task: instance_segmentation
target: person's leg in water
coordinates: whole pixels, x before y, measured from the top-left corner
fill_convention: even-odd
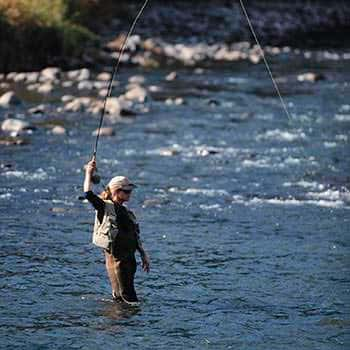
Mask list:
[[[116,263],[114,258],[111,254],[106,251],[105,252],[105,258],[106,268],[111,285],[112,289],[112,296],[114,300],[121,300],[120,293],[120,288],[117,275],[116,272]]]
[[[123,260],[117,260],[115,265],[116,269],[116,273],[120,289],[120,295],[124,302],[133,305],[138,304],[138,300],[134,286],[134,278],[136,271],[136,261],[134,257]]]

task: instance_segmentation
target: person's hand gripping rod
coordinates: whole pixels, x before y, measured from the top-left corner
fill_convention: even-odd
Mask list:
[[[90,177],[92,183],[95,184],[99,184],[101,179],[97,172],[96,159],[96,157],[95,153],[92,157],[92,158],[84,167],[84,169],[86,172]]]

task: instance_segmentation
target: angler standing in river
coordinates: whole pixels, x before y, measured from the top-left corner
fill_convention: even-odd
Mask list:
[[[141,243],[139,227],[133,212],[126,208],[123,204],[129,200],[132,192],[136,187],[127,177],[121,176],[117,176],[111,179],[104,192],[98,196],[92,192],[92,177],[96,169],[96,160],[94,158],[86,164],[84,187],[85,198],[92,204],[96,211],[95,223],[93,234],[93,243],[104,250],[105,260],[107,272],[111,283],[113,300],[122,301],[133,306],[139,303],[134,286],[134,278],[137,266],[135,256],[136,249],[140,253],[142,261],[142,267],[145,272],[149,272],[150,268],[150,260]]]

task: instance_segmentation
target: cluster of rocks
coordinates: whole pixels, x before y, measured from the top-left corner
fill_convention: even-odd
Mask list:
[[[104,72],[96,75],[86,68],[65,72],[55,67],[45,69],[40,72],[22,73],[12,73],[2,76],[2,87],[12,87],[19,83],[29,91],[33,91],[34,84],[36,92],[42,96],[47,102],[32,106],[21,100],[14,91],[10,90],[0,96],[0,111],[5,117],[1,124],[0,144],[7,145],[28,143],[22,137],[41,127],[49,128],[50,133],[56,135],[64,135],[68,133],[64,125],[64,121],[69,115],[84,114],[99,117],[105,107],[106,118],[112,125],[126,117],[134,117],[138,114],[143,114],[149,111],[148,101],[157,94],[161,95],[165,105],[181,105],[185,103],[184,97],[169,96],[163,87],[155,85],[147,85],[144,77],[140,75],[130,77],[125,89],[121,90],[116,81],[112,84],[120,90],[119,96],[108,97],[104,106],[104,101],[111,76],[110,72]],[[317,73],[307,72],[294,77],[295,81],[313,83],[325,78]],[[174,81],[182,79],[180,73],[173,71],[163,77],[163,84],[170,84]],[[115,132],[114,126],[102,128],[101,136],[113,136]],[[61,94],[65,87],[71,88],[70,92],[82,93],[82,96],[75,96],[71,94]],[[201,68],[194,68],[194,74],[201,74],[205,71]],[[209,99],[208,105],[215,107],[220,103]],[[60,122],[52,122],[49,117],[54,114]],[[50,95],[46,89],[39,87],[51,85]],[[51,103],[49,99],[55,95],[57,89],[57,95]],[[248,45],[240,44],[247,49]],[[49,119],[45,122],[46,115]]]
[[[112,76],[108,71],[96,75],[86,68],[65,72],[56,67],[44,68],[41,72],[19,73],[14,72],[0,76],[0,90],[8,90],[0,96],[0,112],[5,115],[5,119],[1,124],[1,131],[0,143],[5,145],[12,144],[21,144],[25,143],[20,137],[29,133],[41,126],[49,127],[52,134],[63,135],[68,131],[61,125],[55,125],[55,123],[38,123],[37,120],[42,116],[45,121],[45,117],[53,114],[57,116],[66,116],[70,114],[85,114],[99,117],[104,109],[106,118],[109,123],[114,124],[125,118],[131,118],[148,111],[149,92],[145,85],[145,78],[141,76],[131,76],[125,89],[121,90],[118,97],[114,97],[115,93],[104,102]],[[24,102],[14,91],[18,85],[30,92],[34,93],[47,103],[35,105]],[[101,129],[101,135],[111,136],[115,133],[113,127]],[[113,81],[112,88],[118,87],[118,81]],[[69,89],[70,94],[64,94],[65,89]],[[33,119],[32,124],[27,120]],[[25,109],[27,114],[22,114]]]
[[[247,41],[237,42],[230,44],[223,42],[218,42],[212,44],[195,40],[191,43],[173,43],[156,37],[144,39],[139,35],[135,34],[130,37],[121,59],[124,64],[136,65],[148,68],[156,68],[162,66],[177,65],[194,66],[207,66],[225,63],[231,63],[239,61],[246,61],[250,63],[257,64],[261,63],[264,55],[268,58],[278,55],[294,55],[301,56],[306,59],[329,60],[350,60],[350,53],[340,53],[325,51],[314,51],[295,49],[288,46],[279,47],[275,46],[266,46],[262,48]],[[106,43],[101,54],[105,60],[109,60],[109,64],[113,64],[120,51],[125,38],[125,33],[120,35]]]
[[[176,64],[180,63],[186,66],[206,65],[217,62],[229,62],[247,60],[255,64],[259,63],[263,57],[263,53],[259,46],[250,44],[249,42],[239,42],[231,44],[222,43],[210,44],[203,42],[199,42],[188,44],[183,43],[179,44],[175,44],[158,38],[149,38],[143,41],[140,35],[132,35],[122,57],[122,62],[148,67],[157,67],[163,65]],[[116,53],[118,53],[125,38],[123,33],[116,38],[107,43],[105,47],[110,51],[111,57],[115,57]],[[264,53],[270,55],[274,55],[291,52],[291,48],[287,47],[280,48],[268,46],[264,48]]]

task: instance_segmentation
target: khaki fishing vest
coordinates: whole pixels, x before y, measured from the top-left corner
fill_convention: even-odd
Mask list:
[[[102,222],[100,222],[97,216],[97,211],[95,217],[95,222],[93,232],[92,243],[97,246],[105,249],[109,249],[118,232],[117,220],[113,201],[105,200],[105,207],[104,216]]]

